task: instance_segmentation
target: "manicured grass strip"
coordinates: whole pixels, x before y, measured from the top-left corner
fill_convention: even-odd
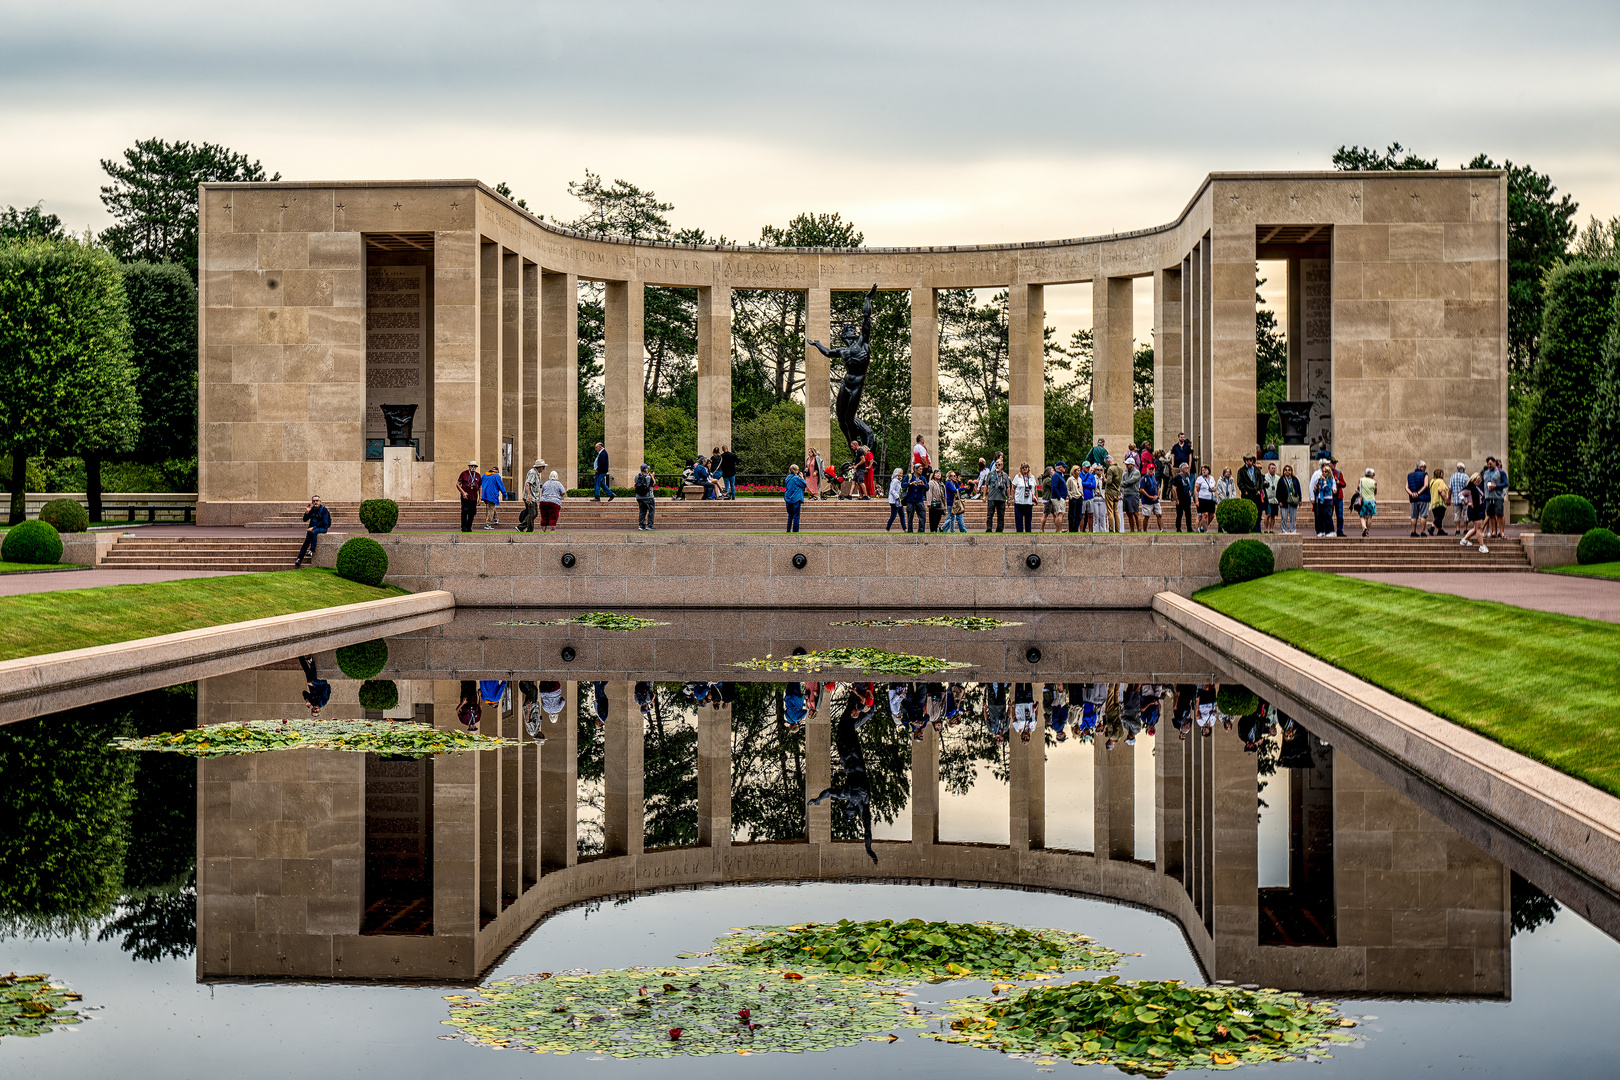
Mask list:
[[[67,571],[88,569],[87,567],[71,564],[60,563],[56,564],[36,564],[0,561],[0,573],[24,572],[33,571]]]
[[[0,598],[0,660],[114,643],[200,628],[402,595],[405,591],[391,586],[370,587],[343,579],[328,569],[308,569],[36,593]]]
[[[1212,587],[1195,594],[1195,600],[1514,750],[1611,793],[1620,793],[1620,625],[1316,572],[1291,571],[1239,585]]]
[[[1587,565],[1569,565],[1555,568],[1551,568],[1551,572],[1569,575],[1616,580],[1620,580],[1620,562],[1613,562]]]

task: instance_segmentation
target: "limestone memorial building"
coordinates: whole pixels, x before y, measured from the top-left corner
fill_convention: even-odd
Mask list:
[[[698,430],[694,453],[730,440],[731,294],[734,288],[804,291],[809,336],[830,340],[832,291],[909,290],[912,316],[912,429],[939,445],[938,290],[971,287],[1009,290],[1010,460],[1043,467],[1043,289],[1090,281],[1094,324],[1094,433],[1119,448],[1132,439],[1133,278],[1153,279],[1155,447],[1188,431],[1199,459],[1218,471],[1257,449],[1255,260],[1286,260],[1290,399],[1313,401],[1311,429],[1353,475],[1373,466],[1393,496],[1415,461],[1476,463],[1507,450],[1507,181],[1502,171],[1211,173],[1171,223],[1112,236],[986,246],[834,249],[705,246],[590,238],[539,220],[475,180],[204,184],[200,220],[199,522],[242,525],[303,505],[312,493],[338,503],[385,496],[404,502],[455,501],[455,478],[469,460],[500,465],[510,485],[535,457],[544,457],[571,488],[578,483],[576,289],[581,278],[605,284],[605,438],[619,483],[626,483],[643,455],[643,286],[698,290]],[[806,351],[807,437],[831,460],[829,362],[812,348]],[[386,453],[382,404],[416,404],[412,451]]]

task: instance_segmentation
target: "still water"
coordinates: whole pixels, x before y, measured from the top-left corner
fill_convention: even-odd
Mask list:
[[[396,722],[478,730],[514,741],[504,750],[415,761],[303,750],[204,760],[106,750],[111,735],[288,716],[377,717],[328,652],[0,727],[0,766],[13,819],[0,868],[5,924],[0,970],[48,972],[84,995],[94,1020],[35,1039],[0,1040],[8,1076],[336,1076],[758,1074],[759,1060],[625,1061],[498,1052],[447,1038],[445,994],[509,974],[678,962],[733,926],[847,918],[989,919],[1078,930],[1129,954],[1123,977],[1259,983],[1331,998],[1364,1022],[1330,1061],[1247,1067],[1338,1076],[1613,1076],[1620,960],[1617,943],[1374,775],[1366,749],[1328,740],[1244,690],[1189,670],[1053,663],[964,682],[733,681],[715,667],[642,680],[571,677],[596,672],[488,661],[479,665],[392,662]],[[905,1036],[895,1043],[772,1057],[766,1067],[788,1075],[879,1069],[894,1075],[1037,1077],[1035,1063]],[[921,1001],[984,991],[981,982],[922,987]],[[1095,655],[1125,657],[1143,650],[1088,642]],[[55,791],[54,815],[18,793]]]

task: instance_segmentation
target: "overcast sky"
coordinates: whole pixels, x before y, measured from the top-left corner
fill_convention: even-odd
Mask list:
[[[1480,152],[1536,166],[1581,203],[1580,217],[1620,215],[1620,2],[1600,2],[1114,3],[800,2],[550,2],[230,3],[0,1],[0,205],[43,202],[73,228],[105,227],[99,162],[144,136],[222,142],[292,179],[474,178],[508,182],[537,212],[566,219],[580,212],[564,186],[587,169],[636,182],[676,205],[672,221],[743,241],[803,210],[840,211],[874,244],[952,244],[1063,238],[1145,227],[1174,219],[1208,171],[1323,169],[1340,143],[1402,143],[1453,168]]]

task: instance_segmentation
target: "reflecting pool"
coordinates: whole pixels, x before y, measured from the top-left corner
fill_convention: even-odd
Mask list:
[[[645,635],[510,625],[482,616],[389,639],[381,668],[359,671],[360,652],[322,651],[0,727],[0,770],[12,823],[0,845],[0,968],[49,973],[83,995],[91,1022],[0,1046],[17,1075],[368,1075],[671,1073],[759,1069],[741,1058],[620,1063],[597,1055],[542,1057],[464,1044],[445,1025],[448,996],[508,975],[680,963],[732,927],[845,918],[987,919],[1076,930],[1129,954],[1121,976],[1272,986],[1340,1002],[1359,1035],[1322,1062],[1253,1066],[1347,1076],[1611,1076],[1617,1039],[1606,1015],[1620,995],[1620,946],[1583,917],[1592,897],[1560,898],[1550,877],[1539,888],[1447,823],[1443,805],[1403,794],[1381,757],[1212,674],[1144,621],[1043,625],[881,637],[882,630],[726,624],[709,637],[703,664],[672,671],[674,658],[706,646],[690,612],[638,678],[613,677]],[[300,749],[204,758],[109,749],[112,737],[315,715],[476,732],[506,740],[498,750],[420,757]],[[901,1035],[898,1041],[771,1057],[769,1068],[796,1074],[842,1068],[961,1077],[1073,1069]],[[970,667],[905,679],[822,671],[796,678],[730,667],[731,657],[851,642],[973,660]],[[988,989],[981,981],[918,986],[918,1007]]]

